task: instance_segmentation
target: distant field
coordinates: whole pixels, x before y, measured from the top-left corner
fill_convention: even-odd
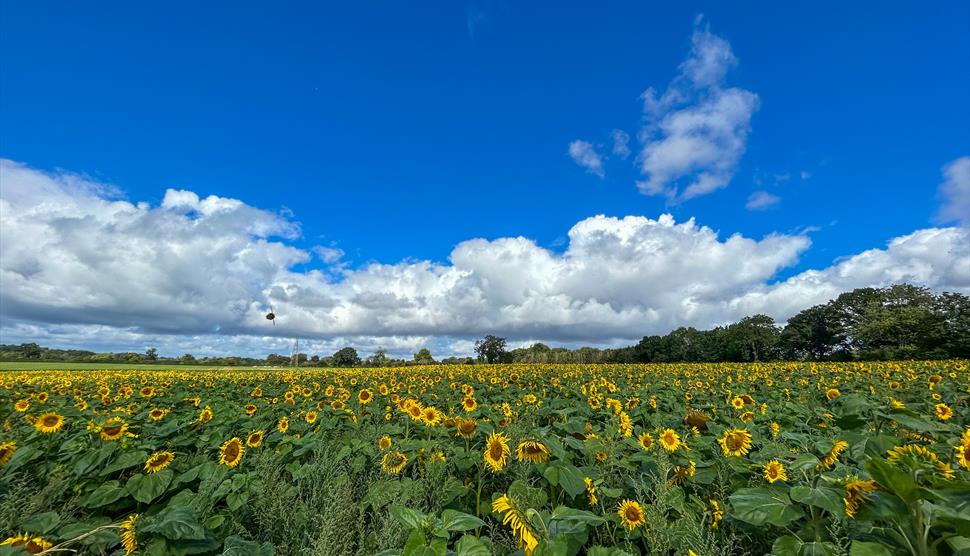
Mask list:
[[[163,370],[179,369],[184,370],[199,370],[223,368],[238,370],[251,370],[257,367],[246,367],[242,366],[224,367],[209,365],[175,365],[153,364],[107,363],[84,363],[62,362],[0,362],[0,371],[19,370],[117,370],[130,369]]]

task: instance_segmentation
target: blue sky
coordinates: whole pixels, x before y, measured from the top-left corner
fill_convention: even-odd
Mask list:
[[[340,271],[360,269],[371,262],[429,261],[447,266],[454,248],[468,239],[523,236],[556,254],[565,251],[569,228],[595,215],[693,218],[726,238],[735,233],[757,240],[774,233],[794,236],[809,228],[810,243],[761,281],[771,285],[935,225],[943,166],[970,154],[970,4],[963,2],[915,3],[615,3],[607,10],[584,3],[440,2],[270,6],[264,3],[90,3],[4,2],[0,52],[0,156],[50,176],[62,171],[117,188],[116,198],[159,207],[169,188],[234,199],[300,224],[284,244],[308,252],[319,246],[342,250]],[[692,199],[642,194],[635,183],[646,178],[638,157],[645,145],[637,138],[649,125],[641,94],[651,86],[662,94],[680,72],[699,31],[725,41],[736,60],[714,90],[736,88],[757,98],[723,187]],[[22,338],[18,323],[53,327],[58,318],[12,309],[6,313],[6,339]],[[575,164],[568,151],[573,141],[587,141],[603,159],[601,177]],[[625,158],[611,153],[613,129],[628,133],[632,154]],[[141,334],[144,323],[135,318],[76,324],[118,327]],[[295,273],[328,268],[325,260],[313,256],[288,267]],[[744,206],[758,192],[777,203],[758,211]],[[320,341],[335,339],[333,332],[318,332]],[[538,337],[560,338],[539,326]]]

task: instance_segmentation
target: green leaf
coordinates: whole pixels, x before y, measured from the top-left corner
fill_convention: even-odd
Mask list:
[[[803,545],[799,556],[834,556],[838,553],[838,549],[833,543],[825,542],[808,542]]]
[[[491,552],[483,542],[471,534],[466,534],[459,539],[455,546],[454,550],[456,556],[491,556]]]
[[[99,475],[103,477],[115,472],[136,466],[140,466],[144,464],[148,457],[148,452],[140,451],[134,451],[124,452],[113,461],[102,469]]]
[[[581,471],[575,466],[568,464],[559,464],[559,485],[572,497],[576,497],[585,491],[585,486],[584,477]]]
[[[442,511],[441,521],[442,519],[442,527],[451,532],[465,531],[484,526],[485,522],[477,517],[469,514],[449,509]]]
[[[758,526],[768,524],[783,526],[803,516],[803,511],[792,503],[787,494],[779,489],[759,488],[744,488],[737,491],[729,497],[732,508],[731,515],[737,519]]]
[[[842,501],[843,495],[842,491],[831,487],[823,486],[813,486],[799,485],[792,488],[790,492],[791,499],[806,504],[824,509],[836,515],[844,515],[844,506]]]
[[[564,506],[559,506],[552,511],[551,520],[558,521],[568,521],[586,524],[587,525],[596,526],[605,523],[605,519],[588,511],[580,510]]]
[[[399,522],[409,528],[414,529],[420,529],[428,520],[428,516],[420,512],[398,505],[392,505],[390,508],[391,515]]]
[[[60,522],[60,516],[55,512],[46,512],[38,514],[23,522],[21,527],[28,532],[40,534],[44,534],[49,532],[55,528]]]
[[[115,502],[127,493],[126,489],[120,485],[118,481],[112,480],[101,485],[89,495],[83,506],[89,508],[96,508],[111,504]]]
[[[562,538],[554,538],[540,541],[532,555],[535,556],[569,556],[569,548],[567,540]]]
[[[820,462],[820,461],[815,455],[808,453],[798,455],[789,465],[789,468],[799,471],[812,471],[816,469]]]
[[[249,494],[245,492],[233,492],[228,495],[226,499],[227,505],[230,510],[234,512],[245,505],[248,502]]]
[[[11,472],[41,456],[41,452],[36,448],[32,446],[17,447],[17,449],[7,463],[0,468],[0,474]]]
[[[148,533],[156,533],[170,540],[200,540],[205,539],[205,532],[201,524],[199,524],[191,510],[187,508],[168,505],[152,519],[153,520],[141,528]]]
[[[786,535],[776,539],[772,546],[772,554],[775,556],[798,556],[802,546],[804,543],[797,537],[790,535]]]
[[[919,497],[918,487],[909,473],[897,468],[887,461],[879,458],[873,458],[866,462],[865,467],[872,477],[879,485],[908,503],[914,503]]]
[[[156,473],[145,475],[141,474],[137,474],[131,477],[126,484],[126,488],[131,495],[138,501],[144,503],[149,503],[164,493],[169,485],[173,477],[173,472],[169,469],[165,469]]]
[[[633,556],[632,554],[615,547],[593,546],[587,552],[587,556]]]
[[[238,536],[234,535],[226,538],[224,545],[223,556],[275,556],[275,549],[272,544],[265,542],[261,544],[251,541],[245,540]]]
[[[866,542],[854,540],[850,546],[849,552],[849,556],[892,556],[892,552],[882,544],[874,542]]]

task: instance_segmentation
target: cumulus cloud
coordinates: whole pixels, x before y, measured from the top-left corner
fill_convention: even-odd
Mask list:
[[[970,156],[964,156],[949,163],[943,167],[944,181],[939,185],[938,194],[942,202],[941,206],[935,218],[936,222],[941,224],[950,223],[960,223],[964,225],[970,224]]]
[[[701,26],[699,21],[692,34],[692,48],[686,60],[679,66],[680,72],[662,94],[652,87],[642,94],[646,124],[638,135],[643,145],[638,159],[644,179],[637,184],[641,192],[648,195],[662,195],[672,202],[679,202],[710,193],[728,185],[745,150],[752,116],[759,103],[757,95],[747,90],[725,86],[724,82],[728,71],[738,63],[729,43]]]
[[[614,129],[611,133],[613,142],[612,153],[622,159],[626,159],[631,153],[629,142],[630,139],[629,134],[622,130],[618,129]]]
[[[765,210],[779,203],[781,198],[766,191],[756,191],[749,196],[745,205],[746,209],[754,211],[761,210]]]
[[[570,156],[576,164],[584,168],[589,172],[602,178],[605,176],[602,157],[596,152],[595,148],[591,143],[581,140],[575,140],[569,144],[568,151]]]
[[[940,289],[967,292],[970,287],[970,241],[967,228],[930,228],[891,241],[887,247],[859,253],[824,269],[805,271],[778,283],[779,271],[796,263],[812,242],[804,234],[774,234],[759,238],[721,234],[690,219],[679,223],[666,213],[657,218],[594,216],[574,224],[563,249],[551,251],[526,238],[471,239],[456,245],[446,263],[414,260],[347,268],[331,248],[315,249],[321,268],[301,270],[313,253],[292,246],[300,227],[286,217],[235,200],[170,189],[159,206],[110,199],[93,184],[68,174],[47,174],[10,161],[0,162],[0,330],[5,341],[39,340],[56,345],[99,345],[108,341],[135,349],[155,344],[168,353],[247,353],[288,352],[288,338],[301,337],[321,353],[354,344],[365,354],[380,346],[402,356],[428,345],[436,355],[468,354],[469,340],[494,332],[516,340],[617,345],[683,325],[710,327],[762,311],[782,321],[799,310],[855,287],[884,285],[905,280]],[[271,304],[278,316],[277,326],[270,326],[263,316]]]

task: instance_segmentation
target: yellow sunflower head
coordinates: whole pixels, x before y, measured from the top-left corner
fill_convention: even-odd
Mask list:
[[[173,452],[169,451],[161,451],[153,454],[145,461],[144,470],[147,473],[156,473],[169,466],[174,459],[175,456]]]
[[[386,453],[383,457],[381,463],[381,468],[384,473],[391,475],[395,475],[400,473],[408,463],[408,457],[403,453],[397,450]]]
[[[262,442],[264,438],[264,432],[260,430],[256,430],[251,432],[247,437],[246,441],[246,445],[251,448],[256,448],[260,447]]]
[[[289,418],[285,416],[280,418],[277,424],[277,430],[281,433],[286,433],[288,429],[289,425]]]
[[[620,518],[621,523],[631,531],[641,526],[645,523],[645,514],[642,505],[638,502],[633,500],[625,499],[620,502],[617,508],[617,512]]]
[[[639,436],[638,441],[641,448],[645,451],[649,451],[653,448],[654,444],[654,440],[651,434],[646,431]]]
[[[20,548],[30,554],[38,554],[52,547],[52,543],[40,537],[34,537],[25,534],[8,537],[0,543],[0,546],[7,546]]]
[[[384,451],[392,446],[392,440],[389,436],[385,435],[380,437],[377,443],[379,450]]]
[[[110,441],[120,440],[124,436],[128,429],[128,424],[118,417],[113,417],[100,427],[100,436],[103,440]]]
[[[17,448],[16,443],[12,441],[0,443],[0,466],[5,465],[12,457]]]
[[[122,541],[123,550],[127,556],[137,551],[137,540],[135,528],[138,518],[138,514],[132,514],[122,521],[120,528],[120,534]]]
[[[662,431],[659,436],[659,441],[663,449],[669,452],[675,452],[681,445],[681,440],[677,432],[669,428]]]
[[[541,463],[547,461],[550,455],[550,451],[542,442],[533,440],[527,440],[519,443],[517,449],[517,458],[519,462]]]
[[[51,412],[43,414],[36,418],[34,425],[35,429],[41,433],[48,434],[59,432],[63,427],[65,423],[64,417],[56,413]]]
[[[937,419],[944,422],[950,420],[953,416],[953,410],[949,406],[944,403],[939,403],[934,406],[934,412]]]
[[[483,457],[485,463],[491,472],[496,473],[500,472],[504,467],[510,454],[510,449],[507,438],[501,433],[497,432],[493,432],[488,437],[486,443],[486,448]]]
[[[733,457],[745,455],[749,452],[752,445],[752,438],[750,433],[745,429],[731,429],[725,431],[719,440],[724,455]]]
[[[477,429],[477,421],[474,419],[458,419],[455,425],[456,427],[456,435],[466,439],[470,439],[474,437]]]
[[[776,460],[772,460],[763,466],[763,474],[765,478],[769,483],[773,483],[777,481],[787,481],[788,479],[785,467],[782,463]]]
[[[219,463],[225,465],[230,468],[235,468],[240,462],[245,452],[245,447],[239,437],[233,437],[222,445],[220,449]]]

